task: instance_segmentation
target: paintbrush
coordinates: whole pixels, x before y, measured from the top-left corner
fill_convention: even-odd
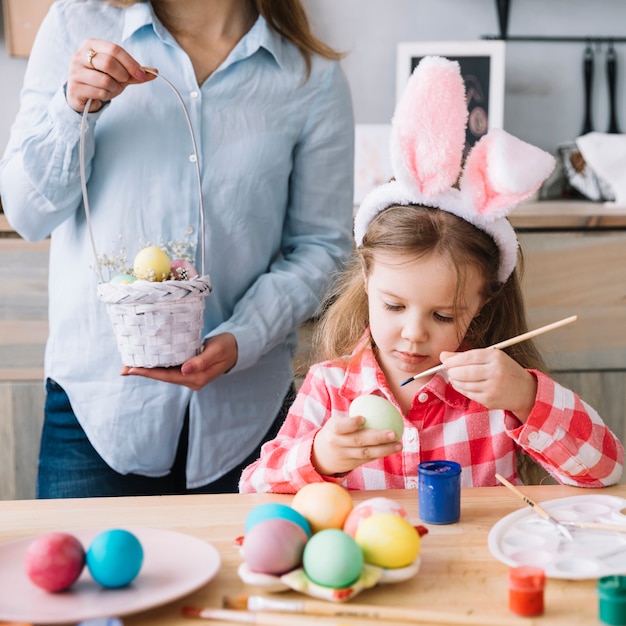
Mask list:
[[[491,348],[502,349],[545,333],[578,320],[577,314],[569,317],[522,334],[489,346]],[[433,374],[444,369],[445,365],[441,364],[436,366],[415,375],[402,382],[401,387],[419,378]]]
[[[254,624],[264,626],[294,626],[293,615],[276,612],[257,612],[241,610],[220,609],[212,608],[184,607],[181,612],[185,617],[244,624]],[[362,621],[354,622],[335,621],[329,622],[325,617],[317,616],[298,618],[298,626],[371,626],[371,622],[366,624]]]
[[[520,490],[506,479],[499,474],[495,474],[496,479],[531,507],[541,518],[549,522],[565,537],[570,541],[573,541],[573,537],[569,530],[562,524],[554,518],[544,509],[527,496]]]
[[[396,607],[351,603],[336,603],[311,600],[300,600],[269,598],[262,596],[242,596],[226,597],[222,601],[225,607],[253,612],[277,615],[291,614],[290,625],[294,623],[294,614],[299,615],[297,623],[301,624],[302,616],[332,617],[346,619],[352,624],[355,619],[360,623],[364,623],[360,620],[375,620],[379,623],[401,623],[468,626],[527,626],[535,622],[510,616],[479,615],[472,613],[432,610],[407,607]],[[366,622],[369,626],[372,622]]]

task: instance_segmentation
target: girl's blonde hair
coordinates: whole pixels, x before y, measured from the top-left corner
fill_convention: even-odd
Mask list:
[[[471,323],[464,337],[460,337],[467,348],[482,348],[528,331],[517,269],[504,284],[498,281],[499,250],[491,237],[468,222],[446,211],[420,206],[404,206],[394,205],[380,212],[371,222],[360,246],[354,251],[347,267],[340,275],[322,305],[322,311],[314,341],[317,361],[332,359],[351,354],[369,324],[368,303],[364,280],[371,270],[377,253],[385,253],[415,258],[420,258],[436,253],[451,263],[458,278],[455,305],[459,303],[464,288],[465,270],[468,266],[476,268],[484,279],[483,292],[484,306]],[[526,341],[506,349],[507,353],[525,368],[545,370],[543,361],[532,341]]]
[[[306,63],[307,75],[311,72],[311,56],[315,54],[330,60],[340,60],[343,55],[329,46],[313,35],[306,12],[300,0],[250,0],[258,12],[266,21],[270,28],[295,45],[300,51]],[[149,0],[105,0],[111,5],[123,8]]]

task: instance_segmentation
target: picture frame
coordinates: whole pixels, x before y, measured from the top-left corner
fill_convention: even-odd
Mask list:
[[[469,115],[466,137],[465,156],[475,142],[491,128],[502,128],[504,112],[505,78],[505,41],[442,41],[400,42],[397,47],[396,88],[396,103],[400,98],[411,74],[423,56],[440,56],[459,62],[461,73],[465,81]]]

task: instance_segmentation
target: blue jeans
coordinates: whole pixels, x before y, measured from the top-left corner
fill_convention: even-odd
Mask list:
[[[94,449],[76,418],[66,393],[55,381],[48,379],[46,383],[46,395],[44,422],[41,439],[37,484],[37,499],[56,498],[186,494],[197,493],[237,493],[241,471],[258,458],[262,444],[275,437],[295,397],[293,385],[284,400],[280,412],[266,435],[253,452],[244,461],[217,480],[201,487],[192,489],[187,489],[185,473],[188,437],[188,419],[187,415],[179,440],[175,461],[168,475],[161,477],[149,477],[136,474],[121,474],[110,468]]]

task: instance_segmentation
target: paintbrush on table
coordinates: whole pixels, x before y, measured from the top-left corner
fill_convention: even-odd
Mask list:
[[[498,349],[502,349],[545,333],[578,320],[577,314],[569,317],[533,330],[527,332],[517,336],[489,346],[491,348]],[[419,378],[433,374],[445,368],[444,364],[439,365],[424,371],[413,376],[401,383],[401,387]]]
[[[626,533],[626,525],[614,524],[601,522],[585,521],[559,521],[555,519],[544,509],[532,500],[499,474],[495,474],[496,479],[532,507],[538,515],[552,524],[569,540],[574,540],[568,528],[609,531],[615,532]]]
[[[326,620],[333,617],[340,619],[343,626],[363,624],[382,623],[386,624],[399,623],[468,626],[530,626],[535,621],[509,616],[500,616],[428,609],[361,604],[352,602],[340,603],[325,602],[317,600],[297,600],[243,595],[223,598],[223,605],[229,609],[237,609],[233,613],[245,613],[286,617],[290,624],[304,625],[303,619]],[[279,626],[279,621],[255,622],[258,623],[270,623],[274,626]],[[328,624],[336,622],[320,621],[319,624]],[[298,615],[296,623],[294,615]]]
[[[565,537],[570,541],[573,541],[573,537],[569,530],[564,525],[554,518],[544,509],[538,504],[533,501],[520,490],[506,479],[499,474],[495,474],[496,479],[521,499],[527,504],[532,507],[533,511],[539,516],[550,523]]]

